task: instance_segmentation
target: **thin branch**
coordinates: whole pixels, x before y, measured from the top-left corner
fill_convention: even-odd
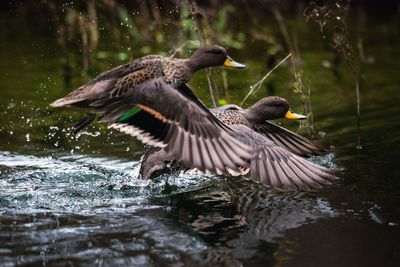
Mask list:
[[[302,107],[303,113],[307,114],[307,120],[303,121],[300,121],[300,128],[304,126],[307,128],[309,134],[314,133],[314,122],[312,110],[311,99],[311,87],[306,85],[303,80],[303,72],[301,67],[298,68],[297,66],[301,58],[297,40],[295,33],[291,36],[288,29],[285,19],[280,10],[279,6],[274,5],[272,9],[273,14],[278,24],[279,28],[287,47],[292,55],[291,60],[291,67],[293,74],[295,78],[295,87],[294,91],[299,97],[302,103]]]
[[[356,106],[357,126],[357,144],[356,148],[358,149],[362,149],[361,140],[361,103],[360,90],[359,75],[352,62],[349,63],[349,64],[352,70],[353,75],[355,80],[356,102]]]
[[[97,18],[95,0],[88,0],[87,2],[88,18],[89,23],[88,24],[88,29],[90,36],[90,47],[93,51],[97,48],[99,39],[98,20]]]
[[[79,27],[81,35],[82,55],[82,59],[84,74],[87,75],[88,75],[89,67],[89,53],[88,38],[87,27],[86,23],[84,19],[80,14],[78,17]]]
[[[270,76],[275,69],[276,69],[292,55],[290,52],[289,54],[276,65],[263,77],[256,83],[254,85],[250,86],[250,90],[249,92],[242,101],[240,105],[241,106],[243,106],[244,102],[248,99],[248,97],[255,93],[262,85],[265,80]]]
[[[190,11],[192,20],[195,22],[196,29],[196,33],[200,42],[201,45],[204,46],[206,45],[206,40],[201,23],[202,15],[195,1],[196,0],[188,0],[188,3],[190,7]],[[214,89],[212,76],[210,67],[205,69],[205,70],[208,83],[209,87],[210,94],[213,106],[217,108],[217,103],[214,94]]]

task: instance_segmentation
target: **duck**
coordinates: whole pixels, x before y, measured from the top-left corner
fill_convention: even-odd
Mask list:
[[[245,170],[249,161],[254,155],[251,147],[240,142],[231,135],[231,129],[215,117],[209,110],[194,94],[187,84],[195,71],[208,67],[221,66],[233,68],[245,68],[244,64],[239,63],[230,58],[223,47],[216,45],[209,45],[196,50],[191,57],[186,59],[166,58],[156,55],[150,55],[137,59],[132,62],[102,73],[92,80],[81,86],[62,98],[51,103],[50,107],[78,107],[91,109],[91,114],[76,125],[76,129],[81,129],[98,117],[98,122],[107,123],[112,128],[135,137],[147,145],[162,148],[176,159],[183,162],[188,166],[215,173],[222,174],[241,175]],[[193,144],[197,144],[197,149],[193,149]],[[215,162],[215,158],[221,159]]]
[[[255,155],[250,161],[247,171],[243,177],[268,187],[284,190],[309,190],[329,185],[339,178],[334,175],[331,170],[307,160],[306,157],[313,155],[321,155],[327,151],[304,137],[280,126],[270,121],[282,118],[293,120],[305,120],[306,116],[293,112],[285,98],[274,96],[269,96],[258,101],[248,109],[244,109],[235,105],[227,105],[209,110],[221,121],[232,129],[231,135],[241,143],[252,147]],[[148,150],[144,156],[139,173],[139,179],[152,179],[162,174],[190,170],[184,163],[178,161],[161,148]]]
[[[149,55],[136,59],[129,63],[114,68],[100,74],[92,80],[72,91],[64,97],[58,99],[50,104],[51,107],[91,107],[92,103],[102,99],[110,99],[119,97],[124,95],[135,89],[144,82],[150,80],[161,77],[169,85],[193,101],[200,102],[190,89],[186,85],[196,71],[209,67],[222,66],[229,68],[241,69],[246,68],[246,65],[235,61],[228,55],[226,49],[217,45],[207,45],[196,50],[190,58],[182,59],[171,57],[165,57],[158,55]],[[77,132],[90,123],[97,117],[92,113],[74,126]]]
[[[244,125],[258,133],[263,135],[279,146],[284,148],[300,156],[307,157],[314,155],[323,155],[327,150],[306,138],[277,124],[270,121],[283,118],[290,120],[303,120],[307,118],[306,116],[293,112],[287,100],[281,97],[275,96],[271,96],[263,98],[248,108],[244,109],[236,105],[231,104],[212,109],[212,113],[221,121],[227,125],[235,125],[240,124]]]

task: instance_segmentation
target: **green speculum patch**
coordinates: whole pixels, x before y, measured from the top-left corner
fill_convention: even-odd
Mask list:
[[[132,117],[136,114],[142,109],[137,106],[136,106],[129,111],[122,115],[117,121],[118,122],[122,122]]]

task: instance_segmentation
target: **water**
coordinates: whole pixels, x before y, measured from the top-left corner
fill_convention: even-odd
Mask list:
[[[71,126],[83,115],[79,110],[52,110],[47,104],[87,80],[78,74],[81,66],[74,66],[72,85],[65,87],[62,73],[63,57],[55,38],[33,28],[26,19],[3,12],[0,20],[4,28],[0,37],[0,191],[0,266],[34,265],[159,266],[266,266],[356,266],[396,265],[400,260],[398,241],[400,237],[400,178],[398,165],[400,126],[398,59],[398,30],[394,25],[368,21],[370,33],[364,33],[365,53],[370,60],[363,65],[362,114],[362,149],[357,149],[357,132],[355,118],[354,82],[344,61],[340,66],[341,80],[336,80],[329,65],[333,57],[330,48],[322,46],[323,40],[318,31],[305,31],[301,46],[304,70],[311,87],[316,127],[315,139],[331,149],[330,154],[310,159],[329,168],[343,169],[338,173],[343,180],[335,186],[312,192],[285,193],[267,189],[247,181],[199,174],[160,177],[154,181],[137,180],[141,157],[146,148],[137,141],[100,125],[91,126],[77,137],[73,136]],[[264,75],[266,70],[255,51],[260,44],[250,42],[234,55],[236,59],[248,63],[250,70],[227,73],[232,101],[237,104],[246,95],[248,88]],[[281,66],[269,79],[275,84],[275,93],[288,98],[295,110],[300,110],[300,102],[293,93],[287,66]],[[198,73],[191,85],[197,94],[210,105],[204,73]],[[267,94],[263,88],[247,102],[251,103]],[[297,124],[281,121],[285,126],[296,130]],[[113,65],[122,64],[123,60],[109,59]],[[310,26],[298,20],[299,27]],[[99,66],[104,71],[108,66]]]

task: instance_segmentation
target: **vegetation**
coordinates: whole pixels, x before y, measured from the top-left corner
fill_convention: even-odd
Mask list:
[[[289,18],[301,16],[305,20],[317,22],[328,45],[334,49],[335,55],[333,73],[340,80],[339,65],[342,59],[347,63],[354,77],[356,96],[357,125],[360,130],[360,71],[358,55],[362,55],[362,38],[357,39],[357,48],[361,48],[357,55],[346,22],[350,6],[349,0],[332,0],[322,2],[312,1],[308,3],[300,1],[294,5],[284,1],[209,1],[205,2],[192,0],[180,1],[145,1],[89,0],[78,2],[43,0],[42,3],[54,23],[57,40],[64,54],[64,79],[66,87],[71,87],[72,71],[80,70],[83,77],[91,76],[121,61],[131,60],[136,57],[151,53],[179,56],[188,55],[194,48],[209,43],[218,43],[234,51],[245,50],[247,41],[252,40],[259,47],[267,48],[266,54],[267,60],[264,78],[252,86],[249,93],[242,102],[260,88],[271,74],[278,61],[290,54],[290,66],[289,71],[292,81],[292,90],[302,104],[302,111],[309,118],[302,124],[310,135],[314,133],[314,124],[312,104],[312,75],[305,72],[299,44],[300,34]],[[211,104],[216,106],[232,102],[227,73],[223,70],[217,72],[207,69],[206,74]],[[273,25],[277,30],[272,32],[260,25],[260,18],[265,25]],[[266,82],[267,93],[274,94],[274,86]],[[246,20],[247,25],[238,24],[244,18],[251,18]],[[359,130],[358,139],[358,147],[362,144]],[[26,6],[32,5],[29,1]]]
[[[358,65],[360,61],[357,57],[357,55],[354,51],[354,46],[350,38],[350,34],[347,25],[347,17],[350,6],[350,0],[337,0],[333,1],[327,1],[322,4],[312,1],[305,11],[307,19],[313,20],[319,24],[322,33],[331,36],[328,39],[332,48],[346,61],[349,66],[354,79],[355,86],[356,102],[357,128],[358,133],[357,148],[361,149],[361,110],[360,87],[360,73]],[[359,35],[358,42],[359,54],[361,58],[363,53],[362,48],[363,47],[361,38]]]

